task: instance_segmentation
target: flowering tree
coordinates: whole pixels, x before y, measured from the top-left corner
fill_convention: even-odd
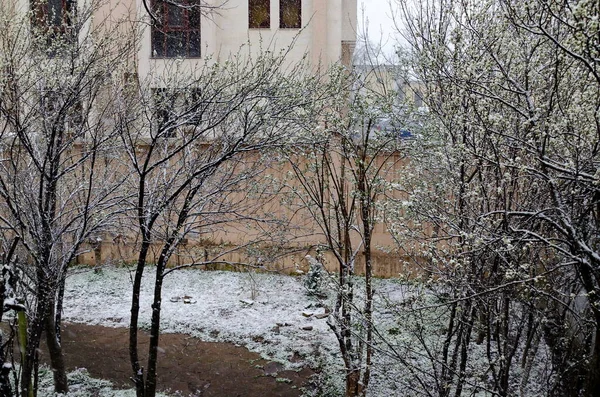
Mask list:
[[[598,346],[598,227],[599,103],[598,52],[600,46],[597,19],[600,11],[597,2],[506,1],[401,3],[404,28],[412,49],[414,74],[422,81],[431,118],[428,130],[429,144],[413,158],[412,181],[405,180],[404,188],[412,196],[400,212],[428,226],[421,235],[427,259],[423,261],[441,286],[440,304],[448,310],[443,343],[430,354],[430,369],[415,375],[419,382],[434,385],[440,395],[459,395],[467,388],[486,388],[500,395],[527,394],[539,387],[548,395],[595,395],[599,393]],[[473,383],[467,375],[472,372],[472,334],[476,343],[484,343],[490,381]],[[544,342],[551,354],[551,363],[544,368],[539,342]],[[545,382],[532,385],[532,365]],[[515,370],[518,361],[523,371]]]
[[[321,240],[317,247],[333,259],[337,273],[334,286],[335,302],[328,320],[328,325],[336,337],[344,364],[346,396],[366,396],[371,377],[376,336],[373,319],[373,237],[376,224],[382,221],[379,216],[384,195],[389,186],[386,178],[392,178],[403,155],[401,149],[404,143],[400,136],[400,121],[406,121],[397,113],[388,130],[380,128],[383,121],[388,121],[396,102],[395,91],[388,91],[373,78],[374,69],[369,68],[358,74],[341,70],[329,77],[337,84],[339,92],[329,103],[322,117],[321,127],[315,130],[308,144],[300,145],[287,152],[286,158],[292,170],[288,188],[296,197],[289,204],[307,215]],[[356,276],[364,271],[364,285]]]

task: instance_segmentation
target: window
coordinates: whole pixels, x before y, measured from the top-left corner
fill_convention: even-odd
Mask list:
[[[280,28],[301,28],[301,0],[280,0]]]
[[[152,56],[169,58],[176,57],[200,57],[200,21],[201,17],[200,6],[200,0],[154,0],[153,5],[153,12],[157,19],[153,24],[151,33],[152,37]]]
[[[270,28],[270,0],[249,0],[249,28]]]
[[[168,128],[169,121],[174,118],[173,112],[174,112],[176,96],[172,91],[168,89],[161,88],[153,90],[153,99],[154,113],[153,115],[156,133],[161,133]],[[174,130],[165,132],[165,137],[170,137],[174,136]]]
[[[204,105],[201,100],[200,90],[195,88],[178,89],[162,88],[153,89],[153,109],[154,128],[157,133],[163,135],[163,137],[168,138],[176,136],[176,130],[183,127],[183,129],[197,127],[202,121],[202,117],[204,109]]]
[[[65,133],[65,135],[69,140],[75,135],[80,133],[84,119],[84,113],[83,104],[79,96],[74,93],[69,94],[62,90],[46,90],[41,93],[40,100],[40,114],[49,129],[59,128],[61,133]]]
[[[48,41],[61,36],[64,38],[67,32],[67,28],[72,26],[72,18],[75,11],[75,0],[32,0],[31,4],[33,12],[32,24],[36,27],[42,29],[49,34]]]

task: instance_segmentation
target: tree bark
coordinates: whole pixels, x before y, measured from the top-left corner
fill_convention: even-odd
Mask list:
[[[54,380],[55,392],[64,394],[68,392],[68,385],[64,357],[61,344],[56,331],[55,312],[55,301],[50,301],[47,315],[45,316],[44,327],[51,365]]]
[[[157,383],[157,372],[158,350],[160,334],[160,324],[161,304],[162,294],[163,274],[166,264],[165,253],[168,243],[163,250],[163,253],[157,265],[154,289],[154,297],[152,307],[151,329],[150,336],[148,358],[148,368],[146,382],[145,397],[154,397],[156,393]]]
[[[346,378],[346,388],[345,397],[356,397],[363,396],[366,390],[364,388],[361,382],[360,383],[361,374],[359,370],[355,368],[347,371]]]
[[[596,325],[593,350],[591,359],[588,366],[586,383],[585,391],[584,395],[591,397],[600,396],[600,325]]]
[[[33,385],[33,378],[41,334],[43,328],[42,319],[42,307],[38,302],[32,324],[27,324],[27,315],[23,312],[19,319],[20,344],[22,363],[20,385],[20,391],[21,397],[32,397],[36,394]],[[25,325],[20,322],[25,320]]]
[[[144,238],[142,244],[138,258],[137,266],[134,278],[134,282],[132,290],[131,316],[129,330],[129,352],[133,375],[132,379],[135,385],[137,397],[144,397],[144,380],[143,369],[140,365],[139,361],[138,346],[138,339],[139,305],[141,285],[142,278],[146,263],[146,259],[150,244],[149,239]]]

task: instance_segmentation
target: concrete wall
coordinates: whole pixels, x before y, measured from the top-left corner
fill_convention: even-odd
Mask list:
[[[77,257],[77,265],[99,266],[109,264],[118,266],[123,265],[130,265],[134,263],[137,253],[137,244],[131,243],[108,241],[104,241],[100,243],[87,245],[89,251]],[[376,251],[373,255],[374,273],[375,277],[398,277],[402,275],[423,275],[423,268],[418,266],[413,258],[408,257],[395,253]],[[291,254],[264,265],[264,269],[290,274],[306,273],[309,269],[309,263],[305,255],[317,256],[315,252],[307,249],[300,252]],[[242,252],[233,252],[221,257],[222,261],[231,263],[218,263],[197,267],[208,270],[240,270],[249,268],[238,263],[253,263],[252,259]],[[187,252],[194,250],[199,253],[205,252],[209,253],[218,249],[210,245],[193,244],[182,247],[169,261],[169,266],[180,266],[195,263]],[[338,271],[334,256],[330,253],[323,254],[325,268],[332,273]],[[157,244],[153,246],[150,252],[149,263],[155,263],[159,255],[161,247]],[[364,260],[361,254],[357,259],[355,269],[358,274],[364,273]]]

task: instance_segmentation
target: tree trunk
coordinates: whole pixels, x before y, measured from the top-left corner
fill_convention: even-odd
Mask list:
[[[56,300],[56,311],[54,317],[55,326],[56,338],[59,344],[62,342],[61,335],[62,316],[65,290],[66,276],[67,272],[64,271],[60,279],[59,283],[59,287]]]
[[[346,378],[346,388],[345,397],[357,397],[364,396],[365,390],[360,380],[361,372],[356,368],[351,369],[353,370],[347,371]]]
[[[158,357],[158,350],[160,334],[160,322],[161,306],[162,292],[163,274],[166,263],[164,255],[166,248],[165,248],[157,265],[154,289],[154,298],[152,306],[151,332],[150,336],[148,358],[148,366],[146,384],[145,397],[154,397],[156,393],[157,383],[157,372],[156,372]]]
[[[366,348],[365,367],[363,373],[361,385],[362,389],[361,395],[365,394],[369,384],[371,372],[373,349],[373,298],[372,277],[371,226],[369,222],[365,222],[365,229],[364,234],[365,248],[364,252],[365,258],[365,278],[366,290],[365,313],[364,313],[366,324]],[[369,207],[364,215],[369,216],[368,211]]]
[[[61,344],[58,339],[58,335],[56,331],[55,312],[55,301],[50,301],[44,323],[44,329],[46,337],[46,341],[49,353],[55,388],[55,392],[64,394],[68,392],[68,386],[65,363]]]
[[[20,391],[21,397],[32,397],[36,394],[33,385],[33,378],[41,334],[43,328],[42,319],[42,307],[38,304],[36,308],[36,312],[31,325],[27,324],[27,315],[23,312],[19,312],[19,347],[21,351],[21,355],[22,363],[21,368]]]
[[[150,244],[149,239],[144,238],[142,244],[138,258],[137,268],[136,269],[132,291],[131,316],[129,330],[129,352],[133,375],[132,379],[135,385],[137,397],[144,397],[144,380],[143,369],[140,365],[138,351],[138,337],[139,305],[141,285],[142,278],[146,263],[146,259]]]
[[[600,396],[600,326],[597,326],[595,332],[594,343],[592,357],[589,363],[586,382],[587,383],[584,394],[585,396],[594,397]]]

